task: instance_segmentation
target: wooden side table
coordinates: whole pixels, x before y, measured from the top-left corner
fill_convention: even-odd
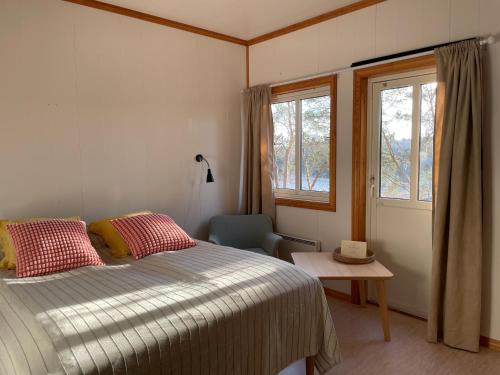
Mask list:
[[[375,281],[376,285],[379,302],[379,308],[383,329],[385,341],[391,341],[385,285],[385,280],[392,278],[394,275],[385,267],[377,261],[367,264],[346,264],[335,261],[331,252],[306,252],[302,253],[291,253],[295,264],[311,275],[317,277],[321,280],[356,280],[360,281],[360,294],[361,304],[365,306],[366,298],[365,281],[371,280]]]

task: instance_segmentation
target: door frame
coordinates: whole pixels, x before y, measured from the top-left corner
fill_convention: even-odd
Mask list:
[[[357,241],[365,241],[366,237],[366,195],[367,161],[367,134],[368,108],[368,80],[377,77],[436,67],[436,60],[433,54],[413,58],[401,60],[354,70],[353,75],[353,115],[352,138],[352,178],[351,239]],[[351,302],[360,304],[359,291],[359,282],[354,280],[351,284]]]

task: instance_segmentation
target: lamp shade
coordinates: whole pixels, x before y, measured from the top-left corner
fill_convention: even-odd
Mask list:
[[[207,173],[207,177],[206,181],[207,183],[211,183],[214,182],[214,178],[213,176],[210,168],[209,167]]]

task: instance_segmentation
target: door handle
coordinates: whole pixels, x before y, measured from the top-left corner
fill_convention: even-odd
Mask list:
[[[370,179],[370,195],[373,199],[375,196],[375,178],[373,175]]]

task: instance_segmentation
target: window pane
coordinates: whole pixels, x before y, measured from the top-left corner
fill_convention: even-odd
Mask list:
[[[410,199],[411,157],[412,125],[412,104],[413,86],[382,90],[381,94],[381,113],[380,136],[380,196],[384,198],[406,199]]]
[[[330,136],[330,96],[322,96],[320,97],[310,98],[301,100],[302,114],[302,146],[301,153],[302,157],[301,170],[301,189],[308,191],[317,191],[328,192],[330,184],[329,177],[329,158]]]
[[[272,109],[274,132],[274,144],[275,164],[274,179],[273,183],[275,188],[280,188],[295,189],[295,120],[296,106],[295,101],[287,101],[289,102],[276,103],[272,104]]]
[[[422,201],[432,201],[432,180],[433,158],[433,142],[435,118],[436,98],[436,82],[421,85],[421,99],[420,134],[419,170],[418,199]]]

